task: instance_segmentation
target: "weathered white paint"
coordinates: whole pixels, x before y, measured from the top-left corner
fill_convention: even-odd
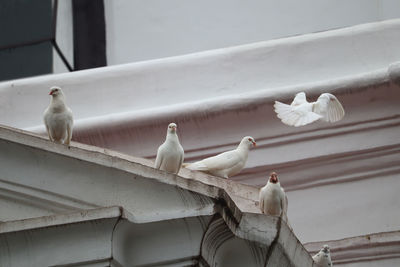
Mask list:
[[[232,228],[220,217],[202,216],[137,224],[124,217],[124,209],[117,207],[109,207],[62,215],[56,215],[25,220],[8,222],[0,224],[0,266],[16,267],[69,266],[184,266],[188,265],[205,266],[243,266],[244,262],[248,266],[272,266],[268,263],[274,262],[283,267],[290,266],[307,266],[314,267],[312,259],[293,235],[288,239],[276,238],[276,246],[270,246],[263,243],[256,243],[252,239],[244,240],[231,233]],[[254,232],[254,226],[249,219],[243,227],[246,232]],[[234,253],[235,257],[227,257],[227,249]],[[210,232],[214,233],[209,240]],[[273,252],[268,254],[270,248]],[[207,253],[212,250],[212,255]],[[236,257],[237,261],[231,261]],[[263,221],[268,224],[269,220]],[[213,227],[217,224],[218,228]],[[284,241],[285,247],[282,247]]]
[[[71,264],[78,266],[112,261],[118,266],[175,263],[179,266],[185,263],[197,263],[200,259],[214,266],[241,266],[240,261],[233,265],[225,255],[224,246],[234,249],[249,266],[265,266],[266,261],[286,262],[282,266],[311,266],[311,258],[288,227],[276,217],[247,212],[253,211],[256,203],[250,199],[246,199],[248,186],[237,184],[221,178],[215,178],[226,187],[220,188],[205,175],[191,176],[169,174],[148,166],[150,162],[142,159],[137,162],[132,158],[120,157],[118,153],[72,142],[70,147],[53,143],[41,137],[16,129],[0,127],[0,161],[2,172],[2,184],[12,186],[14,190],[10,197],[21,206],[29,206],[26,200],[32,199],[47,213],[49,206],[64,206],[70,210],[53,211],[53,216],[32,218],[22,209],[19,215],[20,220],[10,221],[7,209],[0,200],[2,210],[0,228],[0,259],[2,264],[8,266],[60,266]],[[211,227],[211,219],[217,221],[229,236],[226,240]],[[280,251],[285,257],[269,254],[269,250]],[[90,208],[95,207],[109,207],[116,205],[123,208]],[[257,260],[253,262],[254,248],[257,252]],[[23,199],[17,190],[24,191]],[[29,238],[32,242],[24,242],[24,238]],[[249,203],[254,207],[247,211]],[[299,250],[301,259],[296,259]],[[239,194],[241,198],[229,196]],[[202,236],[212,236],[208,240]],[[88,249],[91,253],[84,254]]]
[[[18,266],[23,267],[62,266],[70,264],[77,264],[74,266],[91,266],[97,262],[106,265],[112,255],[112,244],[111,244],[113,229],[117,221],[120,212],[118,207],[113,209],[104,209],[100,211],[87,212],[75,214],[53,216],[27,220],[4,223],[0,224],[0,265],[11,267]]]

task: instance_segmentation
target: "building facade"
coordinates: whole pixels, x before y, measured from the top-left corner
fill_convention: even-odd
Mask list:
[[[101,221],[125,219],[121,227],[127,231],[126,236],[136,236],[138,232],[156,232],[157,227],[138,230],[131,223],[174,220],[173,229],[193,217],[201,218],[187,223],[197,248],[176,258],[205,262],[213,267],[218,261],[208,254],[213,246],[203,252],[208,230],[199,224],[213,225],[210,231],[226,242],[215,246],[222,249],[214,255],[230,260],[226,253],[247,244],[243,258],[272,266],[308,266],[309,258],[303,247],[313,254],[324,244],[330,244],[334,266],[396,266],[399,262],[400,243],[399,236],[400,215],[397,211],[400,203],[397,191],[399,184],[399,119],[400,53],[398,48],[400,21],[396,19],[335,30],[180,56],[96,69],[10,81],[1,83],[0,123],[4,125],[2,140],[3,209],[2,216],[4,241],[9,233],[25,235],[23,231],[35,228],[8,222],[20,219],[57,215],[54,220],[66,221],[65,212],[98,209],[93,216]],[[179,136],[185,151],[186,163],[236,147],[242,136],[251,135],[257,142],[258,147],[250,152],[248,163],[242,173],[228,181],[183,169],[178,176],[164,174],[151,168],[157,148],[164,140],[166,127],[171,120],[177,123]],[[321,122],[298,128],[282,125],[273,110],[274,101],[288,102],[300,91],[306,92],[310,100],[315,100],[322,92],[334,93],[343,104],[346,114],[343,120],[332,125]],[[68,104],[74,112],[75,124],[73,140],[78,142],[70,148],[48,143],[45,139],[45,133],[41,115],[48,104],[48,89],[54,85],[61,86],[66,94]],[[265,218],[258,214],[257,200],[259,187],[264,185],[269,171],[277,171],[289,197],[288,225],[284,224],[286,233],[278,236],[276,230],[266,230],[268,241],[261,240],[263,228],[278,224],[273,218]],[[28,222],[46,232],[47,217]],[[33,198],[43,205],[41,198],[50,202],[47,209],[31,207],[25,203],[34,203]],[[119,178],[114,169],[148,178]],[[161,192],[174,191],[171,202],[167,201],[171,195],[157,196],[156,192],[139,195],[154,189]],[[97,168],[88,164],[80,174],[75,174],[88,162],[97,161]],[[273,264],[271,259],[283,259],[282,265]],[[23,129],[37,134],[24,133],[8,127]],[[277,251],[269,249],[276,238]],[[123,265],[126,258],[129,253],[117,259]],[[78,212],[70,219],[77,223]],[[172,259],[159,259],[165,265]],[[116,205],[123,208],[102,210]],[[252,241],[266,246],[254,247]],[[66,266],[57,261],[53,266]],[[157,264],[144,261],[136,264]],[[89,149],[83,143],[97,147]],[[297,253],[303,259],[296,262]],[[143,243],[154,239],[145,237]],[[37,234],[42,239],[48,234]],[[130,246],[129,240],[120,241]],[[199,186],[192,189],[191,182]],[[128,246],[125,251],[136,250]],[[8,253],[4,244],[2,252]],[[124,183],[133,183],[131,188]],[[152,185],[154,178],[158,185]]]

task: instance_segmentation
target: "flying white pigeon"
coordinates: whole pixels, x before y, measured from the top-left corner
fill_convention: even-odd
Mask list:
[[[332,267],[333,265],[331,259],[330,253],[330,249],[328,245],[324,245],[322,249],[315,255],[312,257],[314,261],[318,266],[323,267]]]
[[[340,120],[344,117],[345,112],[341,104],[335,96],[329,93],[324,93],[320,95],[316,102],[307,102],[305,93],[300,91],[295,97],[292,103],[289,105],[276,101],[274,105],[275,111],[277,113],[277,117],[285,124],[297,127],[306,125],[320,119],[329,122],[335,122]]]
[[[65,98],[61,88],[57,87],[51,87],[50,95],[52,96],[50,104],[44,113],[44,122],[50,140],[57,143],[61,143],[69,145],[72,137],[73,123],[73,117],[71,109],[66,106],[65,102]]]
[[[176,123],[170,123],[168,126],[166,139],[164,143],[158,148],[157,155],[155,163],[155,168],[163,170],[168,172],[177,174],[181,168],[184,158],[184,151],[179,141],[179,139],[176,133],[177,127]]]
[[[287,216],[288,200],[283,188],[282,188],[278,179],[278,176],[276,172],[271,172],[270,176],[266,185],[260,189],[259,198],[259,202],[260,208],[262,213],[275,216],[281,216],[287,223]]]
[[[236,149],[230,151],[224,152],[215,156],[207,158],[197,162],[189,163],[186,167],[191,170],[195,170],[202,171],[209,173],[213,175],[222,177],[227,178],[239,173],[245,165],[248,158],[248,154],[251,147],[256,146],[255,140],[251,136],[247,136],[242,139],[240,143]]]

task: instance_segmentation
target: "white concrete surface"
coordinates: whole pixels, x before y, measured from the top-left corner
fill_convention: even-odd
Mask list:
[[[135,223],[124,217],[125,212],[120,206],[88,210],[77,213],[64,214],[10,222],[0,224],[0,264],[7,267],[78,266],[193,266],[244,266],[269,266],[272,261],[283,267],[290,266],[314,266],[312,259],[293,235],[284,240],[279,237],[274,239],[277,245],[267,245],[263,243],[255,242],[251,239],[243,240],[232,233],[233,228],[219,216],[208,216],[194,217],[145,223]],[[253,217],[241,225],[247,233],[255,232],[255,225],[251,222],[257,218]],[[264,220],[264,225],[275,226],[268,220]],[[269,233],[260,231],[259,237]],[[284,241],[285,247],[282,247]]]
[[[248,212],[246,203],[251,203],[254,208],[256,203],[248,197],[247,186],[216,177],[226,188],[220,188],[204,175],[188,177],[184,175],[176,176],[147,166],[149,162],[142,159],[137,162],[132,158],[120,157],[118,153],[73,142],[70,147],[53,143],[39,136],[12,128],[0,127],[0,164],[2,183],[14,186],[12,193],[6,196],[23,207],[35,203],[45,211],[42,216],[27,214],[25,208],[19,209],[18,219],[7,217],[10,213],[0,200],[1,219],[0,228],[0,264],[7,266],[86,266],[93,264],[112,263],[116,266],[131,266],[172,264],[176,266],[203,261],[212,266],[242,266],[242,262],[247,262],[249,266],[265,266],[268,261],[285,262],[279,266],[310,266],[312,259],[285,223],[277,217]],[[225,247],[235,250],[240,262],[232,263],[226,255]],[[52,205],[69,207],[69,210],[54,211],[52,216],[44,216]],[[218,226],[216,231],[213,226],[213,220]],[[228,235],[221,237],[221,230]],[[0,199],[5,197],[0,190]],[[32,242],[23,242],[26,237]],[[284,254],[283,258],[273,253]]]
[[[153,0],[144,2],[135,0],[131,1],[116,0],[105,2],[106,38],[106,53],[108,65],[113,65],[174,56],[203,51],[304,34],[324,31],[372,22],[377,22],[400,17],[400,3],[395,0],[372,0],[368,1],[356,0],[345,1],[319,0],[309,0],[300,2],[291,0],[277,3],[273,1],[253,1],[249,3],[236,0],[189,2],[178,0],[165,2],[158,0]],[[73,64],[72,7],[71,0],[59,1],[56,39],[61,49],[72,66]],[[54,73],[69,72],[54,50],[53,69]]]
[[[282,1],[252,1],[248,2],[238,0],[202,1],[197,2],[178,0],[168,1],[152,0],[143,2],[138,0],[130,1],[117,0],[115,1],[105,1],[105,8],[107,39],[107,58],[110,65],[179,55],[213,49],[226,47],[285,37],[346,27],[369,22],[375,22],[400,17],[400,3],[395,0],[347,0],[334,1],[330,0]]]
[[[362,74],[371,77],[385,75],[385,68],[400,59],[400,53],[398,48],[400,20],[392,20],[379,23],[362,25],[350,28],[271,41],[171,58],[49,76],[18,80],[0,83],[1,102],[0,108],[1,114],[0,123],[19,128],[30,128],[40,126],[42,122],[41,114],[48,104],[48,87],[55,85],[63,87],[69,105],[73,111],[78,126],[89,127],[102,121],[125,121],[132,117],[142,119],[150,113],[155,115],[159,118],[163,116],[176,116],[183,109],[208,113],[219,110],[222,104],[226,110],[239,105],[244,106],[254,99],[267,100],[266,96],[280,97],[283,93],[306,89],[312,87],[323,87],[335,80],[357,77]],[[333,86],[339,87],[346,83],[342,82]]]
[[[48,102],[48,87],[55,84],[64,86],[68,102],[78,119],[73,140],[152,159],[164,138],[166,125],[173,120],[178,124],[180,139],[186,152],[185,157],[190,162],[234,147],[244,135],[250,134],[257,140],[258,147],[250,152],[247,168],[232,180],[257,186],[264,184],[267,174],[272,170],[277,171],[289,197],[289,221],[301,242],[328,242],[339,239],[399,230],[400,216],[393,210],[400,205],[396,190],[400,171],[399,129],[400,123],[400,69],[398,47],[400,20],[395,20],[345,29],[172,58],[67,74],[20,80],[0,84],[0,122],[41,132],[41,115]],[[9,162],[14,158],[32,162],[25,170],[18,170],[19,175],[6,175],[21,182],[16,185],[2,180],[4,207],[17,209],[13,199],[26,203],[26,194],[31,202],[20,209],[34,216],[63,212],[93,205],[86,198],[78,199],[81,193],[88,191],[92,182],[89,178],[79,185],[83,187],[62,201],[63,191],[80,168],[70,170],[62,166],[65,179],[55,186],[51,178],[43,178],[37,185],[50,191],[55,187],[57,192],[41,192],[20,178],[35,169],[35,153],[26,148],[19,150],[6,142],[7,153],[4,157],[4,166],[18,166]],[[346,111],[345,119],[335,124],[316,123],[302,128],[291,128],[281,124],[274,113],[272,106],[275,99],[288,103],[296,92],[306,90],[310,99],[316,99],[321,92],[333,92],[343,104]],[[196,173],[183,169],[179,175],[202,182],[194,187],[210,197],[220,194],[213,187],[223,188],[240,209],[256,212],[257,188],[253,186],[236,186],[234,182]],[[129,187],[140,183],[121,182],[113,186],[103,176],[100,186],[103,191],[121,192],[125,199],[129,197]],[[88,161],[108,164],[102,148],[96,148]],[[71,150],[51,145],[53,152],[70,157],[81,155],[73,146]],[[108,167],[126,166],[124,161],[134,157],[112,153],[118,160]],[[175,180],[175,176],[164,176],[168,183],[178,182],[181,187],[191,189],[187,179]],[[104,199],[101,205],[112,203],[119,205],[125,201],[112,194]],[[38,157],[38,166],[46,166],[46,155]],[[151,166],[151,161],[136,158],[132,161]],[[396,262],[399,249],[394,247],[395,254],[389,259]],[[35,150],[47,142],[38,136],[39,141]],[[178,201],[178,194],[170,193],[171,201]],[[49,160],[54,163],[59,157],[52,156]],[[9,211],[12,216],[19,216],[16,212]],[[48,176],[47,167],[42,171]],[[143,167],[143,173],[150,168]]]

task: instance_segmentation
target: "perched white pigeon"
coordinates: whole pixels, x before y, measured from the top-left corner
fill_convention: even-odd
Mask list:
[[[157,155],[155,163],[155,168],[163,170],[168,172],[177,174],[181,168],[184,158],[184,151],[179,141],[179,139],[176,133],[177,127],[176,123],[170,123],[168,126],[166,139],[164,143],[158,148]]]
[[[50,104],[44,113],[44,122],[50,140],[57,143],[61,143],[69,145],[72,137],[73,123],[73,118],[72,111],[66,106],[65,102],[65,98],[61,88],[57,87],[51,87],[50,95],[52,96]]]
[[[312,257],[314,261],[318,266],[323,267],[332,267],[333,265],[331,259],[330,253],[330,249],[328,245],[324,245],[322,249],[315,255]]]
[[[340,120],[344,117],[345,112],[341,104],[335,96],[329,93],[324,93],[320,95],[316,102],[307,102],[305,93],[300,91],[295,97],[292,103],[289,105],[276,101],[274,105],[275,111],[277,113],[277,117],[285,124],[297,127],[306,125],[311,123],[319,119],[329,122],[335,122]]]
[[[259,203],[261,211],[264,215],[265,214],[277,216],[281,216],[287,223],[287,214],[288,200],[283,188],[282,188],[278,179],[278,176],[276,172],[271,172],[270,176],[266,185],[260,189],[259,198]]]
[[[212,157],[207,158],[197,162],[190,163],[186,166],[188,169],[202,171],[221,177],[228,178],[238,173],[242,170],[245,165],[248,158],[248,153],[251,147],[256,146],[255,140],[249,136],[245,136],[241,141],[237,148],[235,150],[227,151]]]

